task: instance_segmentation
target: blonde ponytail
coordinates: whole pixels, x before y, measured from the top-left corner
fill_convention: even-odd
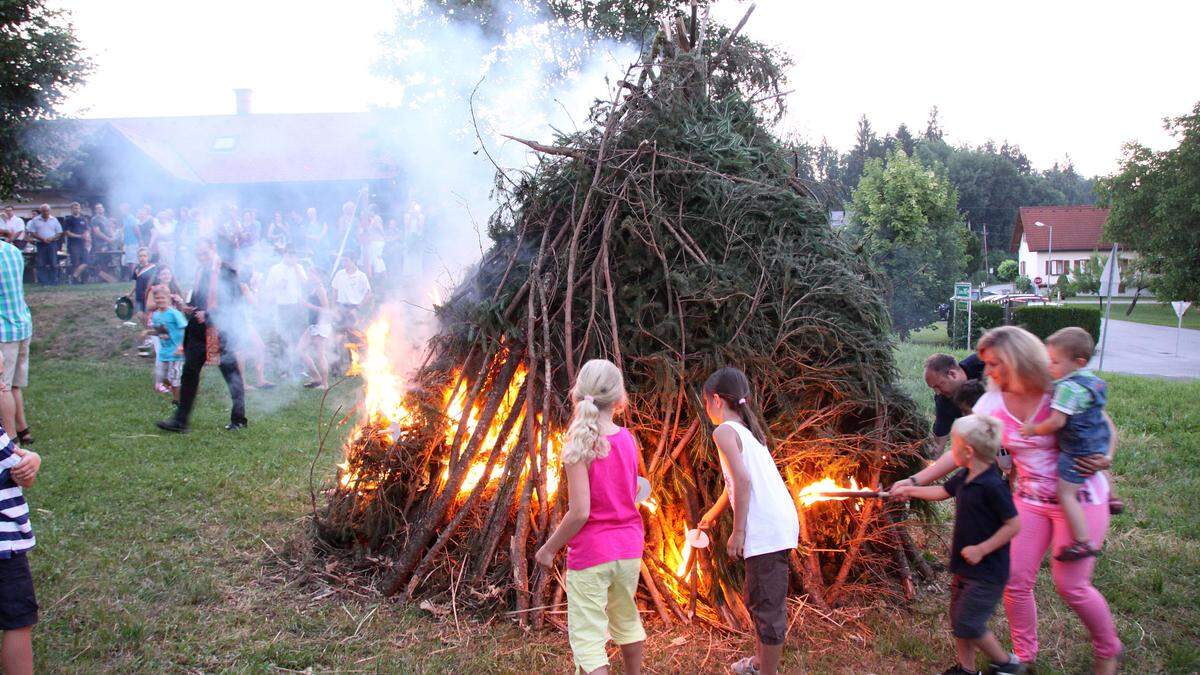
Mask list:
[[[574,406],[573,416],[567,430],[567,434],[562,453],[563,464],[586,463],[608,456],[610,448],[607,439],[600,433],[599,418],[601,410],[611,410],[626,400],[622,376],[615,364],[603,359],[594,359],[585,363],[578,373],[571,395]]]

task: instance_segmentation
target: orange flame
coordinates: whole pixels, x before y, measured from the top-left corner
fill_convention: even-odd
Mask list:
[[[861,489],[853,476],[849,480],[849,484],[845,486],[838,485],[833,478],[825,477],[802,488],[798,496],[802,506],[806,507],[818,502],[827,501],[841,501],[847,497],[829,496],[821,493],[843,490],[856,491]]]

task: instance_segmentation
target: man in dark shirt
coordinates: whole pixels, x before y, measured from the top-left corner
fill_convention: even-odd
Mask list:
[[[89,227],[88,221],[82,213],[81,206],[78,202],[73,202],[70,206],[70,214],[61,218],[61,223],[67,244],[71,277],[75,278],[79,267],[85,263],[86,251],[84,236]]]
[[[238,368],[232,344],[242,327],[237,323],[241,313],[241,289],[236,270],[224,263],[217,257],[214,244],[209,240],[200,240],[196,246],[196,255],[200,271],[188,305],[183,309],[189,320],[184,335],[184,364],[181,377],[179,403],[173,418],[155,423],[163,430],[181,433],[187,431],[190,415],[198,389],[201,371],[207,360],[207,346],[209,330],[216,331],[219,350],[219,368],[229,390],[232,404],[230,423],[224,428],[231,431],[245,428],[248,424],[245,414],[243,379]]]
[[[952,400],[962,384],[970,380],[981,380],[984,374],[984,364],[977,354],[972,353],[960,362],[950,355],[938,353],[931,356],[925,361],[924,376],[926,384],[934,391],[935,419],[932,429],[934,440],[932,451],[933,455],[940,455],[944,448],[953,422],[964,414]]]

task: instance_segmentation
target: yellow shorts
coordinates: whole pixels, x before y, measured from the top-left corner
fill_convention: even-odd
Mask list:
[[[641,565],[641,559],[626,559],[605,563],[581,570],[566,570],[566,593],[568,601],[568,632],[575,665],[587,674],[608,664],[605,647],[609,634],[618,646],[643,641],[646,637],[635,600]]]

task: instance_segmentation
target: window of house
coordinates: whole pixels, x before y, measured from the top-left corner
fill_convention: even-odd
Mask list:
[[[1022,260],[1019,264],[1020,270],[1020,275],[1026,275],[1026,262]]]

